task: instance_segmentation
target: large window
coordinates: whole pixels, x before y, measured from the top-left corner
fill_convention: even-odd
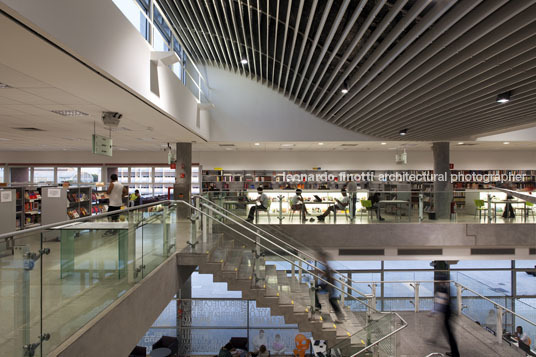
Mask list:
[[[149,38],[149,22],[140,9],[143,5],[145,1],[138,1],[139,7],[131,0],[113,0],[114,4],[120,9],[123,14],[140,33],[148,42]],[[144,11],[147,13],[147,10]]]
[[[38,184],[53,184],[55,183],[54,174],[54,168],[52,167],[34,167],[33,172],[33,183]]]
[[[117,173],[119,182],[125,184],[129,182],[129,168],[127,167],[119,167]]]
[[[6,182],[6,180],[4,178],[4,168],[2,167],[0,167],[0,182]]]
[[[76,167],[58,167],[57,170],[57,183],[69,182],[70,184],[74,184],[78,183],[78,168]]]
[[[82,167],[81,170],[81,174],[80,183],[93,183],[102,182],[102,171],[101,167]]]
[[[130,172],[130,178],[131,176],[130,182],[133,183],[152,183],[152,167],[131,167]]]
[[[166,167],[155,167],[155,183],[174,183],[175,181],[175,169],[173,169]]]

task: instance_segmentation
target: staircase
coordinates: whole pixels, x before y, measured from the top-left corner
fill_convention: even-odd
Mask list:
[[[327,340],[329,346],[343,345],[347,348],[357,352],[365,347],[362,338],[356,338],[358,331],[363,331],[367,324],[367,317],[366,306],[362,305],[362,311],[351,311],[348,307],[344,307],[344,319],[336,323],[336,316],[331,310],[327,294],[319,294],[319,300],[322,307],[318,312],[314,310],[314,291],[306,281],[304,272],[301,282],[298,274],[288,274],[286,270],[278,270],[276,265],[267,263],[268,255],[259,255],[253,247],[249,248],[233,239],[226,239],[222,233],[214,233],[209,239],[212,243],[189,249],[179,254],[179,265],[198,265],[200,274],[212,274],[215,282],[226,282],[229,290],[242,291],[242,298],[256,300],[256,307],[269,307],[273,316],[284,316],[285,322],[297,324],[300,330],[311,332],[315,339]],[[378,313],[369,313],[369,322],[382,318],[386,314]]]

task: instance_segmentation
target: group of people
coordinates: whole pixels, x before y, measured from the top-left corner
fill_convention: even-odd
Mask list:
[[[267,349],[268,343],[265,334],[264,330],[260,329],[258,335],[253,338],[252,342],[253,352],[248,352],[240,348],[235,347],[231,342],[231,341],[221,348],[219,352],[218,357],[267,357],[273,354],[276,355],[281,355],[285,354],[286,347],[281,338],[281,334],[276,334],[273,342],[271,345],[271,350]]]
[[[316,218],[318,222],[324,222],[325,218],[331,213],[336,214],[336,211],[346,210],[350,206],[351,208],[351,217],[354,218],[356,209],[357,197],[357,184],[351,180],[341,191],[342,199],[335,198],[335,203],[329,206],[322,214],[317,216]],[[267,211],[270,206],[270,198],[265,194],[262,186],[257,188],[258,196],[253,203],[255,203],[250,209],[248,214],[247,221],[251,223],[254,219],[256,211]],[[295,195],[290,198],[290,209],[294,211],[299,211],[303,222],[307,221],[306,217],[310,215],[307,209],[305,201],[302,195],[302,191],[299,187],[295,192]],[[376,209],[377,205],[380,200],[380,192],[375,192],[369,197],[372,205],[371,209]],[[378,220],[383,221],[384,219],[377,210],[377,216]],[[310,218],[310,222],[314,222],[314,218]],[[348,195],[349,192],[351,196]]]

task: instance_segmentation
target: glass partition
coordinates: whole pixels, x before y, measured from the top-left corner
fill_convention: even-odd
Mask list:
[[[7,356],[30,355],[46,356],[157,267],[176,251],[176,242],[179,235],[175,204],[166,203],[125,211],[109,216],[94,216],[73,222],[67,226],[61,226],[30,232],[14,233],[13,248],[9,253],[0,256],[0,343],[2,354]],[[188,239],[189,235],[183,228],[181,235]],[[1,237],[0,242],[4,243],[5,237]]]

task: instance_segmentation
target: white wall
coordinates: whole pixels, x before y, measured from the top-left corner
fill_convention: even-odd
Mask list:
[[[118,151],[114,151],[113,156],[109,157],[100,155],[94,155],[89,151],[85,152],[75,151],[44,151],[34,152],[30,151],[24,152],[18,152],[0,151],[0,163],[5,164],[54,164],[76,164],[81,165],[94,164],[98,165],[111,164],[167,164],[167,153],[163,151],[149,152]]]
[[[211,112],[212,119],[211,128],[211,141],[233,141],[238,142],[265,141],[364,141],[371,140],[371,137],[341,128],[316,117],[305,111],[278,92],[271,89],[257,81],[238,74],[213,67],[205,67],[207,79],[210,89],[211,101],[215,107]]]
[[[397,165],[394,159],[395,151],[339,152],[300,152],[296,151],[272,152],[218,151],[216,152],[193,152],[192,162],[199,163],[209,170],[218,167],[230,170],[264,169],[271,170],[303,170],[318,167],[328,170],[359,170],[364,169],[391,170],[433,169],[433,157],[431,151],[408,151],[408,165]],[[116,164],[167,164],[167,155],[164,151],[149,152],[115,151],[112,157],[94,155],[89,152],[50,151],[30,152],[14,152],[0,151],[0,164]],[[451,151],[451,162],[455,164],[455,169],[465,170],[511,169],[521,170],[536,169],[535,151]]]
[[[209,123],[203,120],[200,128],[196,128],[197,102],[194,96],[167,67],[159,65],[157,69],[158,75],[151,78],[151,47],[123,15],[111,0],[49,0],[45,1],[23,0],[1,0],[0,8],[4,10],[65,50],[121,85],[129,89],[184,126],[207,139],[209,135]],[[158,94],[151,92],[151,80],[158,80]]]
[[[270,170],[281,169],[310,169],[317,166],[327,170],[350,169],[401,170],[422,169],[433,169],[433,157],[431,151],[408,151],[408,165],[396,165],[394,156],[396,152],[390,151],[343,152],[291,152],[287,151],[281,152],[226,152],[194,152],[193,162],[199,162],[206,168],[221,167],[225,169],[266,169]],[[451,163],[455,164],[455,169],[479,170],[494,169],[536,169],[536,163],[535,156],[535,151],[451,151]]]

